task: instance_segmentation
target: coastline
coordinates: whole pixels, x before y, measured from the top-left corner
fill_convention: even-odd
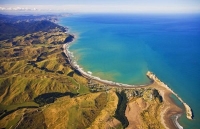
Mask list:
[[[65,51],[63,51],[67,57],[72,68],[80,72],[82,75],[83,76],[88,79],[97,81],[97,82],[105,84],[110,86],[117,87],[131,88],[140,88],[148,86],[152,84],[153,82],[154,81],[150,79],[150,83],[146,84],[134,85],[127,84],[116,82],[111,81],[102,79],[99,77],[98,77],[91,75],[91,72],[90,71],[86,72],[78,65],[76,61],[73,60],[73,56],[74,57],[72,53],[68,50],[70,46],[70,44],[74,41],[70,42],[69,42],[63,45],[63,50]],[[76,37],[78,36],[74,35],[72,36]]]
[[[69,50],[70,44],[73,43],[74,39],[70,42],[65,43],[67,44],[63,44],[63,51],[68,59],[69,62],[71,67],[76,70],[84,77],[90,80],[94,80],[100,83],[102,83],[108,86],[113,87],[119,87],[127,89],[146,88],[151,87],[156,89],[159,90],[159,91],[164,99],[164,103],[163,110],[161,113],[161,121],[164,126],[169,129],[173,128],[177,128],[182,129],[183,127],[179,124],[177,120],[179,117],[183,112],[183,110],[179,107],[171,100],[170,95],[170,94],[174,94],[183,104],[186,110],[186,114],[188,119],[192,119],[192,111],[190,107],[171,89],[157,78],[154,74],[148,71],[147,73],[147,77],[150,79],[150,83],[149,84],[141,85],[132,85],[120,83],[115,82],[101,79],[98,77],[92,76],[90,71],[86,72],[73,60],[73,55]],[[75,39],[78,36],[74,35],[73,35]],[[174,117],[177,119],[172,119],[172,117]]]
[[[166,127],[164,128],[171,129],[175,129],[178,127],[173,123],[177,123],[170,117],[175,116],[179,114],[183,114],[183,109],[182,109],[175,104],[173,100],[172,100],[170,96],[172,93],[165,87],[160,86],[160,85],[155,82],[153,82],[155,83],[151,85],[151,87],[156,88],[159,92],[163,98],[164,103],[162,109],[161,116],[161,120],[162,124]]]
[[[178,114],[171,117],[171,118],[174,123],[178,129],[183,129],[183,127],[179,124],[177,120],[178,120],[178,119],[181,115],[182,114]]]
[[[140,127],[144,129],[148,127],[155,129],[168,128],[168,129],[179,128],[198,127],[198,118],[195,117],[194,121],[187,120],[193,117],[191,106],[198,117],[197,109],[194,103],[193,98],[196,92],[189,92],[192,87],[192,81],[189,88],[183,84],[184,80],[179,80],[179,76],[174,76],[173,71],[171,71],[160,62],[149,62],[145,60],[146,63],[153,63],[148,65],[147,69],[141,71],[147,72],[150,68],[154,71],[153,66],[159,66],[160,71],[158,76],[151,72],[153,79],[146,76],[140,77],[135,70],[124,71],[118,75],[116,74],[120,69],[125,67],[115,67],[113,71],[97,74],[90,72],[90,68],[85,69],[85,67],[79,59],[83,56],[78,50],[90,46],[92,42],[88,42],[88,44],[81,43],[84,36],[79,37],[79,31],[74,33],[70,32],[66,28],[62,30],[58,29],[54,29],[47,32],[37,32],[14,38],[12,40],[20,42],[16,45],[9,41],[9,48],[6,41],[2,41],[4,54],[2,56],[2,76],[2,84],[9,82],[8,86],[5,86],[5,91],[1,97],[2,103],[1,111],[8,112],[13,108],[17,110],[1,119],[1,126],[8,128],[17,127],[21,128],[24,124],[30,127],[36,125],[42,127],[46,125],[49,127],[64,125],[70,125],[70,128],[83,127],[81,122],[89,120],[84,113],[88,110],[90,117],[89,126],[101,127],[98,125],[109,125],[110,128],[117,128],[122,124],[123,126],[123,120],[115,118],[116,111],[119,111],[118,104],[126,107],[125,112],[129,112],[125,116],[128,120],[129,124],[127,128]],[[42,102],[37,101],[39,96],[44,96],[44,106],[38,106],[36,110],[25,107],[23,110],[18,107],[25,105],[34,105],[36,104],[43,105],[43,98],[41,98]],[[109,112],[106,119],[98,119],[103,117],[101,114],[93,117],[94,112],[96,114],[106,102],[107,107],[102,110],[102,114],[106,114],[104,109]],[[124,91],[128,100],[122,104],[121,96]],[[136,76],[132,78],[133,83],[125,83],[132,82],[127,79],[133,71]],[[89,66],[94,65],[83,58],[83,64]],[[74,99],[70,97],[66,94],[69,93],[77,94]],[[163,79],[170,83],[171,88],[164,84]],[[95,53],[97,46],[91,49],[91,54]],[[117,60],[119,64],[124,63],[131,63],[121,60]],[[95,36],[86,34],[94,40],[98,40]],[[57,99],[57,93],[61,95],[67,95]],[[143,77],[151,81],[144,81],[149,84],[143,83]],[[33,39],[38,39],[38,43],[34,45]],[[151,58],[151,56],[147,59],[156,60],[156,56]],[[98,60],[99,56],[94,56],[93,60]],[[49,104],[49,99],[53,99],[54,102]],[[133,60],[135,64],[140,64],[137,60]],[[12,90],[14,94],[5,94]],[[161,70],[168,70],[169,75]],[[35,116],[34,111],[41,114]],[[16,56],[12,56],[12,51],[14,51]],[[25,45],[22,49],[21,44],[31,44]],[[104,52],[106,56],[110,52]],[[25,115],[27,119],[21,119]],[[75,105],[70,108],[69,104]],[[78,39],[82,45],[79,46]],[[34,118],[37,121],[31,122]],[[137,81],[137,77],[142,81]],[[118,53],[122,52],[120,48]],[[7,50],[11,52],[8,55]],[[132,68],[138,68],[131,65]],[[174,80],[179,83],[173,83]],[[49,121],[42,122],[46,119]],[[78,51],[78,59],[76,54]],[[72,68],[71,61],[74,66]],[[124,83],[116,83],[120,81]],[[180,83],[184,85],[176,85]],[[146,85],[136,85],[138,84],[144,84]],[[63,117],[59,116],[63,113]],[[95,123],[91,121],[95,119]],[[15,68],[20,64],[20,67]],[[111,78],[112,74],[115,77]],[[72,40],[65,40],[70,38]],[[28,51],[28,58],[26,49]],[[185,90],[188,92],[181,92]],[[116,119],[120,121],[115,122]],[[82,74],[85,72],[85,76]],[[185,117],[185,111],[187,118]],[[119,112],[123,113],[124,111]]]
[[[186,117],[191,120],[193,119],[193,115],[192,110],[189,106],[190,105],[186,105],[188,104],[184,102],[178,95],[179,94],[177,94],[170,88],[156,77],[152,72],[148,71],[147,74],[148,77],[153,80],[161,86],[164,87],[177,97],[182,104],[184,105],[186,112]]]

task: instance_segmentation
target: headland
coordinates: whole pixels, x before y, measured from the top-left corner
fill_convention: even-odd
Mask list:
[[[171,94],[175,95],[184,106],[185,107],[186,117],[191,120],[193,117],[191,108],[170,88],[156,77],[152,72],[148,71],[146,75],[150,79],[150,83],[148,84],[138,85],[134,85],[119,83],[107,80],[99,79],[101,78],[93,76],[92,77],[91,72],[86,72],[81,68],[79,66],[73,59],[73,55],[69,50],[70,43],[74,42],[73,41],[63,45],[63,51],[68,59],[69,62],[72,68],[76,70],[84,77],[90,80],[93,80],[97,82],[105,84],[108,87],[116,87],[120,88],[127,89],[154,88],[157,89],[163,98],[164,105],[163,105],[161,114],[161,121],[165,128],[175,128],[182,129],[183,127],[179,124],[177,120],[183,112],[183,110],[175,104],[170,96]]]
[[[1,55],[0,70],[1,76],[0,87],[1,91],[0,96],[0,128],[29,128],[27,127],[49,128],[125,128],[129,129],[134,128],[140,128],[144,129],[151,128],[157,129],[172,128],[182,128],[177,122],[178,117],[182,114],[183,110],[174,104],[170,96],[173,92],[172,90],[165,86],[161,85],[155,75],[150,72],[146,73],[151,80],[149,84],[141,85],[131,85],[119,83],[101,79],[97,77],[92,76],[90,72],[86,72],[78,66],[78,64],[72,59],[72,53],[67,49],[76,37],[77,36],[69,34],[62,26],[53,25],[56,27],[36,32],[28,32],[24,35],[16,37],[12,36],[9,41],[6,36],[4,40],[0,41],[0,49]],[[35,24],[31,22],[26,22],[27,26]],[[43,26],[43,22],[38,22]],[[15,33],[13,35],[20,35]]]
[[[184,102],[178,95],[179,94],[177,94],[170,88],[165,84],[158,79],[152,72],[148,71],[147,74],[147,76],[159,85],[166,88],[168,90],[178,98],[180,102],[184,105],[186,112],[186,117],[191,120],[192,118],[193,120],[193,116],[192,109],[188,106],[190,105],[186,105],[188,104]]]

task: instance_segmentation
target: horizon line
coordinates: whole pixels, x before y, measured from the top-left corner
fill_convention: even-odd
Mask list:
[[[42,5],[0,5],[0,11],[31,11],[40,12],[44,11],[49,12],[51,11],[71,13],[163,13],[165,14],[170,13],[168,14],[175,13],[200,13],[200,7],[196,6],[194,7],[188,6],[190,7],[182,6],[151,6],[143,5],[145,6],[129,5],[80,5],[76,4],[78,5],[44,5],[46,6]]]

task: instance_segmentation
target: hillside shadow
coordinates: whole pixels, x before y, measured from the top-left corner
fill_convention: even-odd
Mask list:
[[[47,104],[53,103],[57,100],[56,99],[61,97],[68,96],[73,97],[78,95],[79,94],[75,94],[70,92],[61,93],[57,92],[51,92],[53,93],[48,93],[42,94],[38,96],[35,98],[34,99],[35,102],[41,106],[43,106]]]

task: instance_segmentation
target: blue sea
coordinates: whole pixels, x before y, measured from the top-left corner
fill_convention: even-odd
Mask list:
[[[146,15],[144,14],[78,14],[60,18],[59,24],[60,24],[69,28],[69,32],[75,34],[77,37],[76,41],[72,44],[69,50],[73,53],[78,64],[86,71],[91,71],[94,76],[97,76],[103,79],[129,84],[144,84],[149,83],[149,79],[145,76],[147,71],[151,71],[156,74],[156,76],[171,88],[193,109],[194,115],[194,120],[188,120],[184,113],[179,120],[179,123],[186,129],[200,129],[200,15],[196,14],[151,14]],[[173,99],[179,106],[183,108],[183,106],[177,99]]]

